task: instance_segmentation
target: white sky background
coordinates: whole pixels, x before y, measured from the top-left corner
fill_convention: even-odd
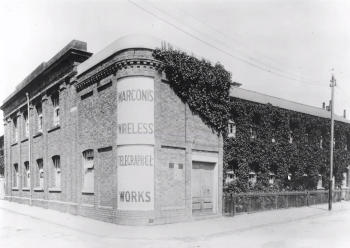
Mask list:
[[[328,101],[330,97],[329,81],[332,67],[337,80],[335,108],[337,114],[341,115],[344,108],[350,114],[350,1],[331,0],[325,1],[303,0],[258,0],[204,1],[151,1],[147,0],[113,1],[52,0],[48,1],[8,1],[0,0],[0,90],[0,103],[4,100],[26,76],[42,62],[47,61],[69,42],[73,39],[86,41],[90,52],[97,52],[119,37],[134,33],[151,34],[214,62],[218,61],[231,71],[233,80],[242,83],[244,88],[306,104],[320,107],[323,101]],[[0,124],[0,135],[4,125]]]

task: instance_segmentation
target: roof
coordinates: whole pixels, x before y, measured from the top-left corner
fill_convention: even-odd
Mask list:
[[[95,66],[108,58],[118,52],[127,49],[138,48],[151,49],[160,48],[163,42],[159,39],[152,36],[146,35],[134,34],[136,35],[130,35],[122,37],[116,40],[102,50],[96,53],[91,57],[87,60],[80,64],[77,68],[77,77]]]
[[[268,104],[269,103],[274,106],[290,110],[307,114],[321,117],[326,118],[330,118],[330,112],[324,109],[296,102],[291,101],[284,99],[276,97],[241,88],[235,87],[231,87],[230,92],[230,96],[246,100],[253,102],[264,104]],[[342,116],[334,115],[334,119],[341,122],[350,123],[350,120],[343,118]]]
[[[51,66],[55,63],[61,58],[69,51],[72,50],[76,50],[86,52],[87,50],[87,43],[82,41],[77,40],[73,40],[70,42],[47,62],[43,62],[32,71],[21,83],[16,86],[15,91],[11,94],[3,101],[3,105],[4,105],[12,98],[34,80]]]

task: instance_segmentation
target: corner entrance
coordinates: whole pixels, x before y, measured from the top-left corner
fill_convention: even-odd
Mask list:
[[[192,211],[193,215],[210,214],[214,213],[214,175],[215,163],[202,162],[192,161],[192,177],[191,181],[192,189]]]

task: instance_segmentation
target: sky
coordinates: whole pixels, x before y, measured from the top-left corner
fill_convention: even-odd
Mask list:
[[[335,91],[335,113],[341,116],[345,108],[350,116],[350,1],[344,0],[224,0],[155,1],[147,0],[54,0],[46,1],[34,0],[10,1],[0,0],[0,103],[13,92],[16,86],[43,61],[47,61],[74,38],[88,43],[88,51],[95,53],[102,49],[115,40],[129,34],[149,34],[169,42],[175,46],[209,60],[214,63],[219,62],[232,73],[232,80],[241,83],[243,88],[305,104],[321,107],[323,101],[329,102],[331,91],[329,85],[332,72],[337,80]],[[3,117],[1,112],[0,117],[0,134],[3,134]]]

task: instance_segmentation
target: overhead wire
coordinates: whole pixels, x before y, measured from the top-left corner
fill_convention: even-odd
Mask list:
[[[181,32],[191,37],[196,40],[201,42],[212,48],[217,50],[226,55],[244,63],[261,70],[278,76],[289,80],[304,84],[320,87],[326,87],[326,86],[318,84],[312,84],[293,77],[287,76],[281,73],[276,72],[270,69],[265,68],[259,65],[255,64],[244,58],[239,57],[207,41],[202,39],[190,32],[185,30],[177,25],[160,16],[140,5],[132,0],[128,0],[129,2],[138,8],[167,24],[171,26]]]
[[[281,69],[276,66],[269,64],[267,64],[257,59],[245,52],[240,51],[236,51],[242,54],[249,60],[250,60],[258,64],[261,64],[266,67],[270,67],[274,70],[276,70],[284,74],[306,82],[308,83],[313,80],[311,80],[304,77],[300,77],[300,76],[294,73],[291,73],[285,70]],[[188,16],[204,27],[208,28],[217,33],[240,45],[241,45],[240,42],[213,26],[204,22],[192,15],[192,14],[176,5],[175,8],[183,13],[183,18]],[[203,34],[232,49],[234,49],[227,44],[207,34],[205,34],[199,30],[194,28],[192,25],[190,25],[192,29],[196,30],[198,32]],[[173,14],[165,11],[157,7],[149,1],[148,0],[144,0],[142,1],[147,2],[151,5],[156,9],[161,12],[172,17],[172,18],[177,19],[176,17],[174,18]],[[276,62],[271,59],[272,58],[267,58],[274,63]],[[186,23],[186,27],[190,26],[188,25],[190,24]],[[265,57],[267,56],[262,56]]]

